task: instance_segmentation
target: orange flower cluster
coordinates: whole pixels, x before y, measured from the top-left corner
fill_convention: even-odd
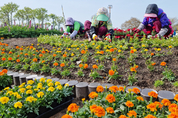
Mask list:
[[[12,57],[9,57],[8,60],[11,61],[12,59]]]
[[[154,56],[154,53],[151,53],[151,56]]]
[[[116,58],[111,59],[114,61],[116,61]]]
[[[42,57],[43,55],[44,54],[39,54],[39,57]]]
[[[130,53],[134,53],[134,50],[131,50]]]
[[[18,47],[20,46],[16,46],[16,49],[20,48]]]
[[[120,90],[119,89],[117,86],[111,86],[110,88],[109,86],[109,90],[112,92],[116,92],[115,93]]]
[[[103,92],[104,90],[103,86],[99,85],[98,87],[97,85],[96,91],[99,92]]]
[[[169,115],[168,114],[168,118],[178,118],[178,113],[174,112]]]
[[[79,67],[82,68],[83,66],[83,64],[79,64]]]
[[[100,54],[104,54],[104,51],[100,51]]]
[[[77,112],[79,108],[79,105],[78,107],[76,103],[72,103],[68,106],[67,110],[73,112]]]
[[[90,99],[91,97],[93,99],[98,97],[98,94],[96,92],[92,92],[88,95]]]
[[[37,58],[35,58],[34,57],[33,62],[37,62]]]
[[[129,108],[134,106],[134,105],[131,101],[127,101],[125,104],[128,108],[129,106]]]
[[[114,75],[115,71],[111,70],[109,70],[109,74],[110,76]]]
[[[33,46],[28,47],[31,49],[33,49]]]
[[[115,96],[114,98],[113,94],[108,94],[105,99],[110,103],[116,102],[115,101]]]
[[[57,66],[58,66],[58,63],[56,62],[52,65]]]
[[[114,111],[112,107],[107,107],[106,109],[107,113],[112,113],[110,114],[114,113]]]
[[[87,51],[83,50],[82,49],[81,54],[85,54],[86,52]]]
[[[88,68],[88,64],[85,64],[84,67],[84,69]]]
[[[5,52],[1,52],[1,54],[5,54]]]
[[[178,101],[178,95],[177,93],[174,97],[174,100]]]
[[[53,54],[53,57],[56,57],[56,54]]]
[[[137,88],[133,88],[132,91],[133,92],[136,94],[140,93],[140,90]]]
[[[12,54],[11,50],[10,52],[9,50],[9,54]]]
[[[24,48],[20,48],[21,52],[23,49]]]
[[[42,63],[46,62],[44,61],[43,59]]]
[[[61,63],[60,66],[63,67],[66,65],[63,63]]]
[[[156,92],[152,91],[147,94],[151,97],[157,98],[158,94]]]
[[[110,52],[114,52],[114,49],[112,48],[111,47]]]
[[[166,62],[160,62],[162,63],[159,65],[164,66],[166,65]]]
[[[156,64],[157,63],[152,63],[152,66],[155,66]]]
[[[61,117],[63,118],[71,118],[73,117],[67,114],[66,114]]]
[[[124,87],[120,86],[122,87],[119,87],[119,91],[123,91],[124,93]]]
[[[41,52],[44,54],[47,52],[43,51]]]
[[[105,116],[105,111],[103,107],[99,106],[96,107],[94,112],[97,117],[100,117]]]
[[[137,96],[137,100],[140,101],[144,101],[144,100],[141,96]]]
[[[63,54],[64,59],[66,57],[68,56],[65,54]]]
[[[154,103],[156,104],[157,108],[158,108],[162,109],[163,105],[159,102],[155,101]]]
[[[138,67],[138,65],[134,66],[136,67],[132,67],[131,66],[130,71],[134,72],[138,72],[136,70]]]
[[[171,103],[168,99],[164,99],[160,102],[165,106],[169,106]]]
[[[94,104],[90,106],[90,110],[92,114],[93,112],[94,114],[95,108],[97,108],[97,105]]]
[[[147,105],[147,109],[151,109],[149,110],[153,112],[158,110],[155,108],[158,106],[154,103],[152,103]]]
[[[92,69],[98,69],[98,66],[96,65],[91,66],[94,68]]]
[[[150,115],[148,115],[145,117],[143,118],[158,118],[154,116],[149,114]]]
[[[120,115],[119,118],[128,118],[124,115]]]
[[[7,69],[3,69],[0,73],[0,76],[2,76],[7,73]]]
[[[20,59],[17,59],[16,62],[20,62]]]
[[[169,111],[172,113],[177,112],[178,114],[178,105],[174,103],[173,102],[170,106],[169,104]]]
[[[126,114],[130,117],[134,116],[136,118],[137,117],[137,113],[133,110],[131,110]]]
[[[7,59],[3,57],[2,60],[3,61],[5,61]]]

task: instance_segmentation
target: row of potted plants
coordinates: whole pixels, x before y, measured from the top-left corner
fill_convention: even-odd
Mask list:
[[[26,83],[28,84],[23,83],[19,86],[15,86],[12,88],[7,87],[0,91],[0,116],[4,118],[17,117],[24,117],[22,118],[29,117],[33,114],[35,116],[37,116],[50,109],[53,109],[58,103],[58,105],[64,102],[73,94],[72,91],[73,88],[66,84],[63,86],[57,80],[56,82],[51,80],[52,79],[41,78],[41,79],[33,81],[34,80],[30,80]]]
[[[88,95],[90,99],[89,101],[84,98],[82,99],[83,103],[83,107],[81,108],[74,103],[73,103],[68,106],[66,114],[61,117],[64,118],[77,118],[81,117],[90,118],[138,118],[177,118],[178,116],[178,111],[177,113],[178,107],[178,103],[177,105],[178,98],[178,94],[174,96],[174,100],[176,101],[169,101],[168,99],[164,99],[161,101],[154,101],[152,100],[156,98],[159,96],[156,92],[152,91],[148,93],[150,100],[148,101],[144,100],[142,96],[140,96],[140,90],[137,88],[129,89],[127,93],[126,91],[126,87],[122,87],[113,86],[109,88],[109,90],[104,92],[104,89],[107,90],[107,87],[103,88],[102,86],[98,86],[96,89],[97,92],[92,92]]]

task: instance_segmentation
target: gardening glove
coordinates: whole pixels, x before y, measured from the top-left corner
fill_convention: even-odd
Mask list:
[[[98,39],[98,36],[95,34],[93,34],[92,37],[95,41],[96,40]]]
[[[76,34],[77,36],[78,31],[74,30],[70,36],[71,39],[75,38]]]

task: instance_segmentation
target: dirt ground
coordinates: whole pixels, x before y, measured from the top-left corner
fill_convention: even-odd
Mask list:
[[[156,88],[154,86],[154,81],[159,79],[163,77],[163,75],[161,74],[163,70],[159,65],[162,61],[165,61],[167,64],[168,68],[172,70],[174,73],[176,77],[176,81],[178,78],[178,48],[176,47],[171,50],[173,50],[173,54],[172,55],[168,55],[157,57],[155,57],[151,60],[153,61],[157,64],[155,67],[155,71],[150,71],[148,70],[146,65],[145,64],[146,60],[141,56],[141,53],[137,54],[139,55],[137,59],[136,57],[135,63],[140,67],[137,70],[137,75],[138,81],[133,85],[138,86],[143,89],[144,88],[152,88],[158,91],[161,90],[168,90],[173,92],[177,92],[178,90],[178,88],[175,88],[171,83],[166,80],[164,80],[164,85],[161,86]],[[130,67],[126,59],[123,59],[119,58],[117,62],[117,65],[119,65],[119,75],[123,75],[122,76],[121,80],[112,80],[108,82],[111,83],[115,85],[126,85],[127,87],[128,81],[128,73],[125,69]],[[35,46],[37,46],[37,42],[38,43],[36,38],[23,38],[17,39],[13,38],[11,39],[5,39],[4,42],[5,43],[9,44],[9,46],[14,48],[16,46],[27,46],[32,44]],[[72,69],[74,70],[70,70],[71,72],[71,76],[64,79],[73,80],[78,80],[79,82],[83,81],[88,82],[95,82],[106,83],[107,81],[100,79],[92,80],[87,77],[88,75],[89,77],[89,70],[90,72],[91,68],[89,68],[83,71],[85,75],[84,77],[78,77],[73,73],[77,73],[76,68]],[[60,118],[66,113],[66,109],[65,109],[50,118]],[[108,72],[110,68],[105,68],[105,70],[104,71],[100,71],[99,73],[101,76],[105,76]],[[53,47],[49,45],[44,44],[40,44],[40,46],[46,49],[51,50]],[[82,106],[82,105],[81,101],[75,99],[72,101],[78,104],[78,105]],[[92,59],[89,57],[88,63],[93,64]],[[165,52],[167,51],[166,48],[162,48],[162,51]],[[107,63],[105,63],[108,65],[104,65],[108,67],[112,66]],[[60,76],[58,76],[56,77],[60,78]],[[148,49],[151,50],[155,50],[153,49]]]

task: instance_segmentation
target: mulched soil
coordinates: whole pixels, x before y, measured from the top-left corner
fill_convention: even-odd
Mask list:
[[[167,63],[167,67],[173,71],[176,77],[176,81],[177,80],[178,74],[178,48],[176,47],[171,50],[173,50],[173,54],[171,55],[167,55],[156,57],[155,57],[151,60],[156,63],[155,68],[155,70],[150,72],[147,68],[146,64],[145,63],[146,60],[141,56],[141,53],[138,53],[139,56],[136,58],[135,62],[139,67],[137,70],[137,75],[138,81],[133,84],[136,86],[138,86],[143,89],[144,88],[152,88],[158,91],[161,90],[168,90],[173,92],[177,92],[178,88],[175,88],[171,83],[166,80],[164,80],[164,85],[163,85],[159,87],[155,88],[154,85],[155,80],[159,80],[164,76],[161,74],[164,68],[159,65],[162,61],[165,61]],[[83,71],[85,75],[84,77],[77,77],[75,73],[77,72],[77,69],[76,68],[69,70],[71,71],[71,75],[69,77],[65,77],[65,79],[72,80],[77,80],[80,82],[90,82],[111,83],[115,85],[126,85],[127,87],[129,72],[128,74],[129,70],[127,69],[131,67],[127,61],[127,58],[119,58],[116,65],[119,65],[118,69],[119,71],[119,75],[122,75],[121,79],[113,80],[112,80],[108,82],[103,78],[104,79],[100,79],[92,80],[88,78],[91,68],[91,67]],[[4,43],[8,43],[10,47],[21,46],[27,46],[33,44],[35,48],[36,47],[38,42],[36,38],[21,38],[17,39],[14,38],[10,39],[6,39],[5,38]],[[65,109],[60,112],[52,117],[50,118],[60,118],[66,113],[66,109]],[[104,77],[108,72],[110,68],[105,68],[105,70],[99,71],[99,74]],[[40,44],[40,46],[46,49],[51,50],[53,47],[49,45],[45,44]],[[80,100],[74,99],[73,103],[74,102],[76,103],[80,106],[82,106],[82,102]],[[90,56],[87,63],[94,64],[96,63],[91,60],[93,60]],[[162,48],[161,52],[168,51],[164,48]],[[104,63],[108,65],[104,65],[107,67],[109,67],[111,66],[107,64],[109,63]],[[53,76],[56,77],[61,78],[60,74],[59,76]],[[48,76],[48,73],[44,74],[42,74]],[[151,49],[149,50],[153,50],[155,49]]]

